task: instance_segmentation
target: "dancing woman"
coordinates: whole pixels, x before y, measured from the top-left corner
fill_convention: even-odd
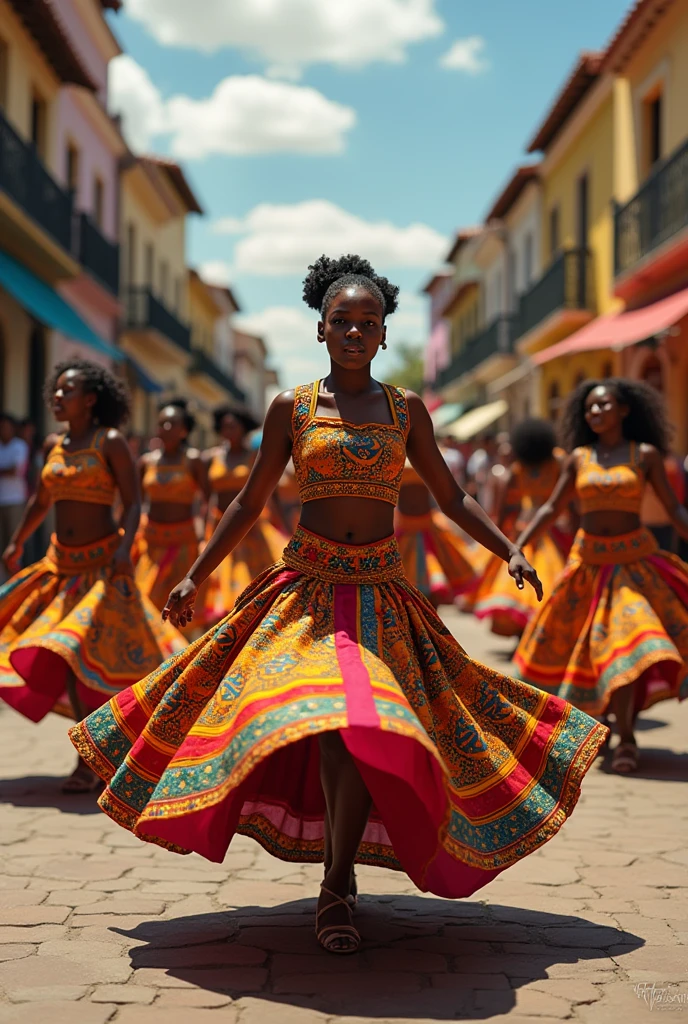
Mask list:
[[[436,609],[442,604],[450,604],[459,596],[467,593],[477,585],[478,577],[471,561],[470,547],[449,524],[441,512],[433,507],[430,493],[421,476],[407,459],[402,476],[397,511],[395,517],[395,533],[405,573],[409,581],[429,599]]]
[[[519,503],[516,521],[511,529],[515,537],[523,531],[541,505],[549,498],[560,473],[563,455],[555,453],[556,438],[553,426],[545,419],[530,419],[522,422],[514,430],[512,442],[515,459],[500,486],[504,502],[513,502],[515,494]],[[531,589],[516,592],[502,562],[493,556],[485,571],[485,577],[476,596],[473,610],[478,618],[490,619],[492,632],[502,636],[520,636],[538,606]],[[533,543],[523,550],[541,580],[544,592],[549,593],[564,567],[571,540],[556,524],[552,524],[549,530],[541,532]]]
[[[201,594],[202,608],[199,613],[207,623],[214,623],[226,615],[245,588],[268,567],[280,559],[286,536],[271,522],[267,511],[263,510],[260,516],[214,572]],[[242,491],[249,476],[257,454],[247,446],[247,436],[258,427],[258,423],[249,413],[223,407],[214,412],[215,431],[223,439],[221,444],[205,452],[203,457],[207,465],[208,484],[211,496],[208,511],[207,538],[211,537],[226,510]]]
[[[162,442],[162,448],[142,456],[139,463],[143,496],[149,506],[140,533],[140,554],[134,578],[141,591],[160,611],[164,608],[171,588],[189,569],[197,557],[199,548],[194,516],[194,503],[205,496],[206,480],[205,467],[198,451],[187,447],[188,438],[195,425],[195,419],[188,411],[186,399],[175,399],[160,406],[157,435]]]
[[[613,710],[620,739],[612,759],[612,769],[623,774],[636,770],[640,761],[633,727],[636,715],[659,700],[688,695],[688,567],[676,556],[660,550],[650,531],[640,525],[640,512],[645,485],[649,481],[680,536],[688,537],[688,512],[680,505],[667,480],[663,460],[668,441],[668,430],[660,398],[650,386],[632,380],[586,381],[575,390],[568,401],[563,424],[564,441],[569,453],[555,490],[518,539],[521,546],[530,544],[576,496],[581,520],[564,574],[525,632],[515,658],[524,679],[562,697],[594,716]]]
[[[46,440],[46,459],[36,493],[31,497],[3,560],[13,576],[0,590],[0,697],[29,719],[38,723],[51,709],[78,720],[138,679],[143,671],[152,671],[166,656],[184,647],[183,637],[169,624],[161,623],[154,607],[142,598],[133,581],[130,551],[139,523],[140,501],[135,464],[119,428],[129,411],[129,397],[122,382],[99,365],[76,359],[59,364],[45,386],[45,395],[57,421],[66,424],[66,433]],[[24,544],[41,523],[54,503],[56,530],[45,558],[18,572]],[[64,787],[65,792],[79,793],[93,790],[100,781],[82,761]],[[118,530],[111,511],[118,492],[121,500],[123,522]]]
[[[517,586],[541,584],[523,556],[458,486],[435,443],[431,419],[420,397],[373,380],[370,363],[386,338],[385,318],[396,309],[398,290],[357,255],[334,260],[322,257],[311,267],[303,291],[308,305],[322,313],[317,336],[331,357],[327,377],[278,396],[267,413],[261,450],[249,477],[194,567],[169,596],[167,615],[180,625],[191,620],[198,585],[254,525],[292,456],[303,504],[300,522],[279,563],[253,582],[224,620],[181,655],[74,728],[71,735],[79,751],[109,784],[99,803],[108,815],[146,840],[221,860],[234,833],[249,834],[280,859],[326,863],[316,922],[319,941],[331,953],[352,953],[360,943],[348,901],[354,861],[406,870],[419,888],[447,897],[467,896],[553,836],[573,809],[582,780],[607,730],[563,701],[471,661],[425,599],[405,578],[392,522],[407,454],[447,516],[507,561]]]

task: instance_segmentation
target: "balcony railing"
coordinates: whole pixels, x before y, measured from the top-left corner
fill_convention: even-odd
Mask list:
[[[239,402],[245,402],[245,395],[237,386],[232,377],[228,374],[206,353],[200,349],[193,349],[193,361],[190,368],[191,373],[204,374],[212,379]]]
[[[84,212],[77,215],[77,254],[79,261],[85,269],[113,294],[117,295],[119,288],[119,246],[105,238],[90,218]]]
[[[5,192],[68,252],[72,251],[72,194],[60,187],[45,168],[33,145],[22,139],[11,126],[2,113],[0,113],[0,190]]]
[[[688,226],[688,140],[680,148],[656,167],[633,198],[626,205],[616,208],[614,219],[614,244],[615,272],[617,276],[628,270],[649,253],[680,231]]]
[[[577,249],[567,251],[560,254],[531,289],[520,297],[518,311],[516,316],[515,337],[522,337],[555,312],[562,310],[580,310],[591,309],[593,304],[592,267],[590,255],[587,251]]]
[[[509,354],[513,352],[513,318],[508,316],[500,316],[488,327],[467,341],[464,348],[454,357],[449,365],[438,373],[436,385],[442,387],[470,372],[491,357],[500,354]]]
[[[154,297],[149,288],[138,287],[129,289],[127,295],[127,327],[137,329],[146,329],[156,331],[187,352],[191,352],[190,328],[183,323],[158,300]]]

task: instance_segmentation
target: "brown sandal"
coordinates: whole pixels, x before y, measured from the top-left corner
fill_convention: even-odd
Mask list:
[[[334,925],[319,927],[319,921],[322,915],[334,907],[340,905],[345,907],[351,920],[352,911],[348,900],[341,897],[322,885],[321,891],[332,897],[333,901],[316,913],[316,934],[318,942],[327,952],[335,954],[346,955],[357,952],[361,942],[361,938],[359,933],[352,923],[348,925]],[[350,945],[343,947],[338,947],[333,944],[342,939],[346,940]]]
[[[103,781],[85,764],[80,762],[70,777],[64,781],[61,788],[61,792],[66,795],[85,795],[99,792],[104,786]]]
[[[639,762],[639,754],[637,745],[635,743],[627,742],[618,744],[614,750],[612,756],[611,770],[618,774],[631,774],[638,770]]]

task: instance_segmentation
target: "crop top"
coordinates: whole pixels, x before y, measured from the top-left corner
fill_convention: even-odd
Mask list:
[[[380,500],[396,505],[406,458],[406,441],[409,429],[409,414],[404,390],[388,385],[382,385],[388,400],[393,420],[391,424],[372,423],[356,424],[339,418],[316,415],[320,381],[296,387],[292,419],[293,437],[292,457],[302,503],[327,497],[359,497]]]
[[[112,506],[115,498],[116,486],[114,477],[102,453],[102,448],[107,435],[107,429],[99,428],[95,433],[90,447],[71,452],[63,446],[64,434],[49,452],[41,473],[41,480],[54,503],[63,500]]]
[[[244,487],[255,459],[255,454],[246,452],[246,460],[233,466],[228,466],[222,456],[218,453],[214,454],[208,470],[208,479],[211,490],[215,493],[228,492],[226,491],[238,492]]]
[[[576,490],[580,514],[584,514],[599,511],[623,511],[639,514],[645,485],[644,475],[639,463],[636,442],[630,442],[630,462],[610,467],[606,469],[599,464],[590,445],[574,450],[577,457]]]
[[[521,507],[525,510],[536,508],[545,503],[551,495],[561,472],[561,464],[554,456],[552,458],[537,466],[527,466],[517,461],[512,464],[511,469],[512,479],[520,494]]]
[[[198,490],[198,484],[191,472],[186,457],[179,464],[162,464],[157,458],[147,461],[142,481],[142,490],[151,503],[163,502],[188,505],[192,503]]]

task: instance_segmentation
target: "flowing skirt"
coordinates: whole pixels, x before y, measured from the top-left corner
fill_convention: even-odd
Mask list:
[[[131,576],[113,574],[109,564],[121,538],[117,533],[86,546],[64,546],[53,537],[45,558],[19,572],[0,588],[0,698],[31,720],[38,722],[51,710],[74,717],[65,689],[70,671],[75,677],[77,694],[84,709],[93,710],[152,670],[172,653],[182,650],[187,642],[171,625],[163,623],[156,608],[140,594]]]
[[[158,610],[162,610],[172,589],[183,578],[198,556],[198,542],[194,523],[192,519],[174,523],[162,523],[146,519],[140,532],[140,547],[135,576],[136,585]]]
[[[553,836],[575,807],[582,780],[608,730],[565,702],[472,661],[453,638],[428,601],[406,580],[394,537],[366,546],[339,545],[298,527],[281,561],[256,580],[221,623],[149,676],[74,727],[69,734],[80,753],[108,784],[100,800],[101,809],[141,838],[183,852],[194,850],[212,861],[222,861],[233,834],[247,834],[280,859],[304,862],[323,861],[325,806],[319,776],[319,733],[339,731],[371,794],[374,804],[358,855],[359,862],[405,870],[419,888],[447,897],[467,896]]]
[[[238,545],[220,565],[200,590],[197,602],[197,615],[209,623],[215,623],[226,615],[234,606],[237,599],[252,581],[280,559],[286,539],[285,535],[273,525],[265,512]],[[222,514],[216,509],[216,523],[222,518]]]
[[[452,530],[444,516],[436,511],[416,516],[407,515],[397,511],[395,519],[395,533],[406,577],[424,595],[437,604],[451,604],[455,598],[472,590],[478,584],[478,578],[470,558],[470,548],[460,535]]]
[[[532,587],[527,586],[519,591],[508,571],[508,564],[494,555],[479,586],[472,611],[479,619],[490,618],[492,633],[503,636],[520,636],[528,623],[539,607],[536,594]],[[534,543],[525,547],[524,554],[537,573],[546,595],[551,593],[564,567],[571,540],[554,527]]]
[[[637,682],[635,698],[638,711],[664,699],[688,696],[688,566],[676,556],[660,550],[649,530],[642,528],[622,536],[608,537],[577,532],[565,571],[525,632],[514,659],[524,680],[560,696],[592,715],[604,714],[616,689]]]

